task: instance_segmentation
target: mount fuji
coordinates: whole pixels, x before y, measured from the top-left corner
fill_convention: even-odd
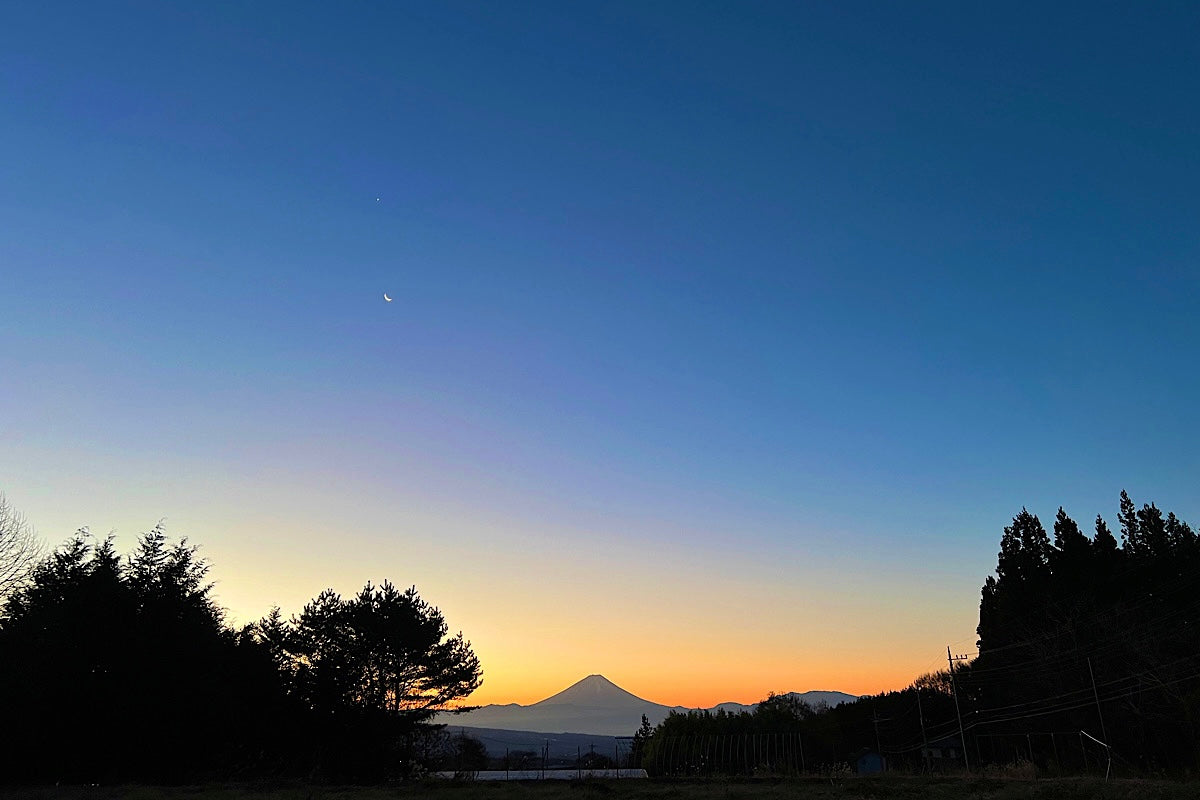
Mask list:
[[[595,674],[582,679],[561,692],[527,706],[518,704],[488,705],[472,711],[454,715],[442,714],[437,721],[465,727],[556,733],[579,733],[609,736],[630,736],[640,725],[642,714],[647,717],[651,725],[657,725],[672,711],[684,713],[692,709],[682,706],[668,706],[645,700],[623,689],[601,675]],[[856,699],[854,695],[839,692],[811,691],[792,695],[811,705],[826,704],[830,706]],[[756,706],[726,702],[705,711],[723,709],[729,712],[752,711]]]

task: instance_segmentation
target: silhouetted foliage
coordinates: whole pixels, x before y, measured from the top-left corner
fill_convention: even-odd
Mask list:
[[[1055,516],[1052,539],[1037,516],[1023,508],[1002,532],[995,575],[986,578],[982,587],[978,628],[980,653],[972,662],[918,677],[908,689],[859,699],[821,713],[799,707],[785,695],[771,695],[751,713],[695,712],[672,714],[648,736],[642,764],[652,772],[682,774],[728,774],[740,772],[787,772],[796,762],[786,734],[793,733],[808,772],[827,772],[881,746],[890,769],[929,770],[961,769],[964,742],[973,767],[1027,760],[1046,772],[1105,772],[1108,752],[1087,737],[1095,736],[1111,747],[1116,771],[1128,774],[1185,773],[1200,768],[1200,544],[1188,523],[1150,503],[1140,508],[1122,491],[1118,511],[1121,545],[1099,515],[1090,539],[1061,507]],[[959,729],[954,694],[962,707],[963,731]]]
[[[501,760],[497,768],[507,770],[519,771],[540,769],[542,765],[542,757],[538,752],[531,750],[510,750]]]
[[[1061,507],[1056,518],[1048,569],[1034,582],[1008,565],[1042,560],[1043,545],[1009,532],[1040,529],[1038,520],[1023,510],[1003,538],[996,577],[985,582],[980,606],[979,657],[959,675],[959,684],[973,714],[979,716],[975,732],[993,737],[1049,723],[1103,737],[1130,766],[1144,771],[1198,767],[1196,718],[1200,707],[1200,605],[1194,593],[1200,580],[1200,562],[1195,533],[1188,524],[1148,503],[1139,509],[1126,492],[1121,492],[1117,517],[1123,542],[1119,548],[1102,517],[1096,517],[1095,536],[1089,540]]]
[[[444,770],[466,775],[486,765],[486,753],[479,741],[448,733],[429,719],[481,685],[481,665],[461,633],[451,636],[440,612],[410,589],[369,585],[349,600],[327,589],[287,621],[277,608],[252,626],[233,631],[212,598],[207,564],[185,540],[173,544],[160,525],[139,537],[131,555],[121,560],[111,537],[98,541],[84,529],[35,566],[0,607],[0,703],[9,739],[0,751],[0,780],[105,783],[124,781],[173,782],[266,775],[299,775],[335,781],[374,781]],[[653,774],[843,774],[861,754],[881,748],[891,769],[957,769],[965,746],[975,765],[1026,759],[1049,771],[1095,770],[1108,751],[1088,753],[1083,733],[1104,740],[1125,773],[1185,772],[1200,767],[1200,545],[1191,525],[1150,503],[1140,508],[1122,491],[1118,511],[1121,544],[1098,515],[1090,539],[1061,507],[1049,535],[1038,517],[1024,508],[1002,532],[995,575],[986,577],[980,594],[979,654],[972,662],[918,677],[910,687],[826,709],[809,707],[792,694],[771,694],[750,711],[673,713],[652,729],[645,717],[632,742],[634,759]],[[604,766],[606,752],[586,766]]]
[[[825,761],[842,760],[841,719],[827,713],[828,708],[814,709],[792,694],[771,693],[751,711],[730,712],[724,709],[671,712],[664,721],[654,728],[644,747],[640,765],[652,774],[698,775],[730,774],[796,774]],[[839,711],[847,706],[843,704],[836,707]]]
[[[368,583],[356,597],[346,601],[330,589],[323,592],[305,607],[300,615],[285,625],[275,616],[262,620],[263,643],[269,646],[290,687],[313,711],[336,712],[348,710],[382,711],[420,722],[474,691],[481,683],[480,665],[461,633],[447,638],[447,626],[439,610],[422,600],[413,586],[402,592],[386,581],[378,589]]]
[[[925,691],[934,695],[941,695],[950,696],[953,690],[950,674],[947,669],[921,675],[911,684],[911,688]]]
[[[633,736],[630,755],[630,765],[633,767],[641,767],[643,758],[648,743],[654,732],[654,727],[650,725],[647,714],[642,714],[640,726]]]
[[[346,781],[369,781],[421,772],[420,755],[435,752],[425,741],[444,738],[439,726],[425,724],[432,714],[480,685],[480,665],[461,634],[449,638],[440,612],[420,599],[414,588],[401,593],[387,583],[344,602],[331,592],[322,593],[295,619],[285,622],[277,610],[239,632],[229,627],[211,595],[207,564],[185,540],[172,544],[160,524],[138,539],[132,555],[122,561],[111,537],[97,541],[84,529],[42,561],[0,609],[0,703],[9,740],[0,752],[0,781],[110,783],[123,781],[172,782],[269,775],[298,775]]]
[[[298,616],[284,623],[277,609],[254,626],[253,635],[275,662],[290,695],[320,720],[314,742],[314,759],[322,776],[334,780],[376,780],[410,774],[415,766],[411,739],[433,715],[470,694],[481,682],[481,666],[461,632],[451,637],[441,612],[421,599],[414,586],[402,592],[386,581],[378,588],[368,583],[354,598],[346,600],[332,590],[322,591]]]
[[[227,629],[205,583],[208,566],[185,541],[169,546],[161,526],[141,536],[134,554],[122,564],[110,538],[97,542],[84,530],[35,568],[29,584],[8,600],[0,624],[0,705],[22,733],[8,753],[10,773],[31,779],[93,782],[138,779],[174,782],[247,766],[259,756],[257,736],[279,710],[273,702],[282,698],[277,674],[259,646]]]
[[[452,733],[440,727],[430,735],[426,754],[423,760],[424,767],[433,772],[451,773],[458,778],[470,778],[477,772],[488,768],[489,759],[486,747],[479,739],[461,732]]]

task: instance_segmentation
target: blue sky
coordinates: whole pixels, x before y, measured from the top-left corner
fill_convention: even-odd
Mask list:
[[[251,620],[277,602],[289,613],[327,584],[349,592],[369,578],[416,584],[477,642],[497,698],[523,696],[513,672],[537,672],[501,643],[533,635],[545,602],[530,595],[530,561],[514,561],[506,581],[486,573],[488,559],[535,553],[589,609],[671,573],[672,596],[695,597],[733,573],[729,598],[780,598],[796,631],[807,631],[805,587],[857,570],[822,590],[845,629],[858,626],[861,603],[923,621],[913,654],[972,636],[980,583],[993,566],[1001,528],[1024,505],[1048,520],[1061,503],[1083,524],[1102,512],[1112,520],[1121,488],[1197,522],[1198,288],[1200,11],[1192,4],[1064,5],[693,3],[204,4],[28,4],[5,9],[0,27],[0,281],[0,488],[55,542],[82,524],[130,538],[159,519],[204,545],[233,616]],[[758,678],[765,689],[875,690],[902,678],[863,678],[854,687],[786,667]],[[602,667],[583,639],[539,674],[549,693]],[[626,598],[606,624],[616,631],[638,608]],[[664,597],[659,612],[682,626],[692,619]],[[509,619],[492,618],[487,593],[505,596]],[[680,669],[668,647],[648,671]],[[658,678],[609,676],[631,690]],[[447,564],[482,563],[461,581]],[[616,560],[594,575],[595,552]]]

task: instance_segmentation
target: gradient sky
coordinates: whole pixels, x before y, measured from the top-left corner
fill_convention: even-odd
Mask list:
[[[1001,530],[1024,505],[1049,524],[1060,503],[1087,528],[1097,512],[1113,523],[1120,489],[1198,522],[1200,355],[1200,4],[725,3],[8,3],[0,13],[0,487],[52,543],[82,526],[116,533],[122,550],[157,521],[202,546],[232,622],[251,622],[277,604],[289,615],[327,586],[350,594],[368,580],[412,584],[472,641],[486,672],[474,702],[533,702],[595,672],[652,701],[693,705],[758,700],[769,691],[897,689],[973,643],[980,584],[993,569]]]

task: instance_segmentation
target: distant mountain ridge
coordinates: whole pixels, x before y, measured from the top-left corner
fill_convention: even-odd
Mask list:
[[[668,706],[645,700],[623,689],[601,675],[592,674],[556,694],[527,706],[518,704],[488,705],[473,711],[455,715],[441,714],[438,720],[453,726],[553,733],[574,733],[610,736],[630,736],[639,727],[642,715],[646,716],[652,725],[657,725],[672,711],[684,713],[690,710],[724,710],[729,713],[753,710],[757,704],[722,703],[709,709],[692,709],[682,706]],[[842,702],[854,701],[856,696],[840,692],[821,691],[788,694],[812,705],[826,704],[832,707]]]

